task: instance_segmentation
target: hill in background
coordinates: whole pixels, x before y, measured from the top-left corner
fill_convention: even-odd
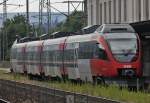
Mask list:
[[[50,26],[54,27],[59,23],[64,21],[65,19],[66,21],[66,17],[63,15],[62,14],[53,12],[51,18],[52,16],[51,20],[51,24],[53,24]],[[29,14],[30,18],[29,16],[30,24],[33,25],[34,24],[36,26],[40,25],[39,24],[39,13],[37,12],[30,12]],[[47,23],[47,16],[46,12],[44,13],[43,14],[43,28],[45,28],[46,29],[48,24]],[[18,13],[8,13],[7,16],[8,18],[12,18],[16,15],[18,14]],[[2,27],[3,20],[3,16],[1,12],[0,14],[0,27]],[[26,15],[26,13],[22,12],[24,13],[19,13],[21,16],[22,15]]]

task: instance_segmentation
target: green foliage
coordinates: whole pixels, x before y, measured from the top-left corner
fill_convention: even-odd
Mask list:
[[[8,38],[9,42],[9,47],[11,47],[12,43],[15,41],[16,37],[16,35],[19,35],[21,37],[25,37],[27,35],[27,31],[26,28],[27,24],[26,21],[25,16],[21,15],[18,14],[18,15],[11,19],[8,19],[4,24],[4,28],[6,28]]]
[[[56,31],[73,32],[78,31],[79,30],[85,26],[86,26],[85,20],[86,21],[84,17],[83,19],[83,12],[74,12],[68,17],[70,18],[66,18],[68,19],[63,23],[63,22],[58,24],[57,26],[53,31],[53,32]]]
[[[4,35],[5,33],[4,32],[8,33],[7,34],[7,41],[6,39],[2,39],[1,44],[3,44],[4,41],[5,43],[5,46],[4,47],[2,46],[3,50],[4,48],[5,53],[5,59],[6,57],[8,61],[9,56],[9,52],[11,47],[13,43],[16,39],[16,35],[20,35],[18,36],[23,37],[27,36],[27,26],[29,26],[29,30],[28,32],[32,31],[32,26],[28,24],[27,25],[26,18],[24,15],[19,15],[19,14],[15,16],[13,16],[15,17],[11,19],[7,19],[5,23],[4,21],[3,27],[0,32],[1,35]],[[83,15],[84,13],[82,12],[73,12],[65,22],[59,23],[57,27],[55,29],[51,30],[51,33],[57,31],[74,32],[79,30],[85,26],[86,25],[85,21],[86,21],[84,17],[83,19]],[[41,34],[38,32],[40,32],[38,28],[37,29],[38,34]],[[6,36],[5,34],[5,36],[5,37],[2,38],[6,38]],[[7,47],[6,45],[7,45],[9,46]],[[8,48],[8,50],[6,49]]]
[[[75,83],[75,85],[69,82],[63,83],[63,82],[61,83],[55,82],[51,82],[49,83],[50,87],[52,87],[58,89],[62,89],[66,91],[68,91],[84,94],[90,95],[98,97],[102,97],[110,99],[115,100],[121,101],[127,103],[150,103],[150,99],[149,97],[150,95],[148,93],[140,92],[136,92],[128,91],[128,89],[124,88],[122,90],[120,89],[115,85],[104,87],[106,86],[97,85],[93,85],[89,83],[80,85],[76,85]]]
[[[4,40],[0,42],[5,42],[6,46],[2,48],[5,50],[5,53],[6,51],[7,47],[8,48],[7,53],[6,53],[5,54],[6,59],[7,58],[9,58],[9,51],[13,43],[16,39],[16,35],[19,35],[21,37],[25,37],[27,34],[27,25],[30,27],[29,28],[29,33],[31,30],[31,26],[29,24],[27,24],[26,19],[25,16],[21,15],[17,14],[19,15],[13,16],[15,17],[11,19],[7,19],[6,22],[3,23],[3,28],[1,29],[1,33],[3,36],[3,38],[6,38],[6,34],[5,36],[4,33],[5,31],[7,35],[7,39],[2,39]]]

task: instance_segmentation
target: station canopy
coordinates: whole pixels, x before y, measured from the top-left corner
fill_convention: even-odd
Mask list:
[[[129,24],[135,29],[136,32],[141,33],[150,33],[150,20],[146,21],[144,21],[132,23]]]

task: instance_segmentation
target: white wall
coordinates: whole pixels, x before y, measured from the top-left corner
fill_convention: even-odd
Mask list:
[[[150,20],[150,0],[88,0],[88,25],[98,24],[109,23],[129,23],[143,21]],[[102,15],[101,13],[100,4],[102,4]],[[126,2],[126,6],[125,8],[125,4]],[[105,6],[106,3],[106,8]],[[148,10],[147,12],[145,11]],[[102,18],[102,23],[101,21]]]

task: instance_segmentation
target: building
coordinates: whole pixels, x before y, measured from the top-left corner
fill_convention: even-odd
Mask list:
[[[88,25],[100,24],[109,23],[131,23],[136,24],[143,21],[147,21],[150,20],[150,0],[87,0],[88,16]]]

